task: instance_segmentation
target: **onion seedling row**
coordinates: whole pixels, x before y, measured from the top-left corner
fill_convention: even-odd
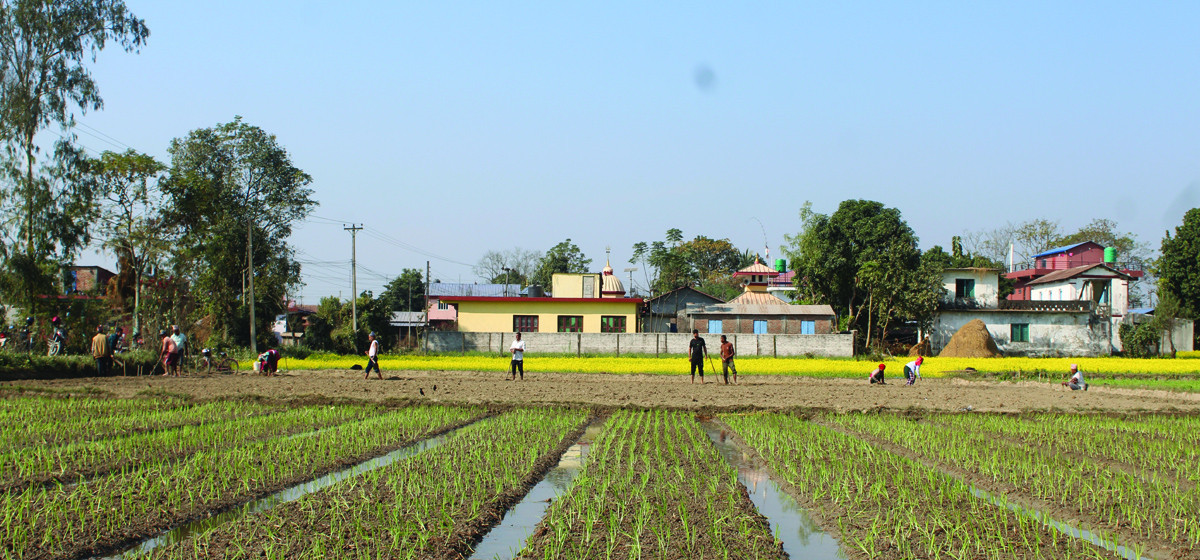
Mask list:
[[[1016,497],[1030,496],[1069,511],[1091,525],[1130,536],[1145,543],[1184,550],[1196,547],[1200,542],[1200,493],[1195,488],[1181,489],[1171,482],[1140,476],[1092,462],[1082,461],[1057,454],[1054,449],[1019,446],[997,438],[995,434],[952,430],[889,415],[829,415],[828,421],[891,442],[946,466],[978,474],[998,485],[1007,493]]]
[[[1183,479],[1187,487],[1200,481],[1200,446],[1192,439],[1197,437],[1189,426],[1174,424],[1174,430],[1159,429],[1152,433],[1138,433],[1127,431],[1110,431],[1102,428],[1094,429],[1077,417],[1050,415],[1040,417],[1036,420],[1017,419],[991,416],[934,415],[927,418],[932,421],[954,429],[1002,436],[1028,446],[1122,463],[1126,469],[1171,482],[1178,486]]]
[[[0,490],[13,490],[29,485],[54,481],[66,481],[117,470],[127,466],[147,465],[178,458],[203,450],[211,452],[263,438],[301,433],[360,419],[379,412],[375,407],[357,406],[314,406],[289,410],[273,414],[252,416],[140,433],[131,436],[73,443],[57,447],[33,447],[0,454]]]
[[[523,558],[554,559],[627,558],[786,558],[780,543],[772,536],[766,520],[754,510],[733,466],[725,462],[692,414],[672,411],[621,411],[616,412],[607,422],[588,454],[587,461],[569,494],[551,506],[519,557]]]
[[[970,487],[955,478],[836,431],[790,415],[762,414],[758,415],[725,415],[721,417],[746,443],[757,450],[787,490],[799,496],[830,524],[836,521],[843,551],[857,558],[1117,558],[1114,554],[1066,535],[971,494]]]
[[[520,409],[473,424],[453,434],[445,443],[412,457],[346,481],[261,514],[249,516],[152,554],[155,559],[230,558],[463,558],[478,535],[499,518],[508,504],[517,502],[540,472],[547,470],[570,442],[565,439],[570,432],[579,433],[587,417],[587,411],[562,409]]]
[[[233,401],[216,401],[194,405],[186,405],[176,400],[142,399],[126,400],[58,399],[65,407],[50,414],[38,403],[30,401],[47,399],[7,399],[6,403],[15,411],[13,418],[0,424],[0,453],[35,446],[56,445],[114,437],[141,432],[267,413],[277,409],[259,404]],[[81,405],[78,411],[70,409],[71,403]]]
[[[227,448],[201,451],[177,463],[162,463],[134,468],[68,488],[31,487],[19,492],[0,493],[0,556],[7,558],[37,558],[75,556],[106,551],[181,523],[260,496],[270,492],[390,450],[434,432],[463,423],[484,412],[478,407],[419,406],[392,411],[316,432],[310,437],[261,440]]]

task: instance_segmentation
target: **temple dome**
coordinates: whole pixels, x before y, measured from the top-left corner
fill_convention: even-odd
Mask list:
[[[618,277],[614,275],[613,270],[609,262],[608,256],[606,254],[606,264],[602,271],[602,280],[601,293],[602,297],[615,297],[624,296],[625,292],[623,285]]]

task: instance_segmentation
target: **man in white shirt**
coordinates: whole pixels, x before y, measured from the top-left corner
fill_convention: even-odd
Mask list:
[[[1061,384],[1062,385],[1068,387],[1072,390],[1088,390],[1088,384],[1085,382],[1083,374],[1078,368],[1077,364],[1071,364],[1070,369],[1071,374],[1070,380]]]
[[[369,373],[373,367],[376,372],[379,379],[383,380],[378,363],[379,344],[374,333],[373,332],[368,335],[369,341],[369,348],[366,354],[368,357],[368,364],[365,371],[364,379],[369,379]]]
[[[523,354],[526,348],[525,343],[521,337],[521,333],[517,332],[509,349],[512,356],[511,367],[511,379],[516,380],[519,371],[521,381],[523,379]]]

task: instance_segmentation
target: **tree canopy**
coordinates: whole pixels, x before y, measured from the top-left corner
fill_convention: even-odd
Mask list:
[[[1173,298],[1172,306],[1177,306],[1180,314],[1185,317],[1194,318],[1200,316],[1200,208],[1192,208],[1185,213],[1182,224],[1176,227],[1173,236],[1170,231],[1166,232],[1161,245],[1161,255],[1157,262],[1160,298]]]
[[[202,312],[211,318],[216,332],[247,342],[248,300],[245,292],[246,272],[254,271],[257,332],[266,333],[266,321],[282,311],[286,293],[300,281],[300,268],[287,241],[294,223],[303,219],[317,204],[311,197],[311,177],[292,164],[290,156],[274,136],[237,118],[233,122],[194,131],[170,144],[171,165],[169,175],[161,184],[169,200],[164,213],[168,223],[179,231],[172,262],[177,273],[189,278]],[[253,235],[253,251],[247,268],[248,235]]]
[[[583,273],[587,272],[592,259],[586,257],[579,248],[569,238],[557,244],[546,252],[540,259],[530,281],[530,285],[537,285],[547,288],[551,287],[552,275],[558,273]]]
[[[927,323],[935,310],[940,288],[940,279],[937,269],[929,263],[922,265],[916,236],[896,208],[888,208],[876,201],[846,199],[832,215],[814,213],[807,202],[800,212],[802,229],[798,234],[784,237],[788,244],[785,251],[796,272],[794,282],[800,299],[805,302],[830,304],[848,328],[857,329],[868,345],[875,333],[885,337],[891,324],[898,320],[914,320]]]
[[[640,263],[653,294],[662,294],[683,286],[697,287],[715,296],[728,299],[741,291],[739,283],[733,280],[732,273],[752,263],[755,256],[752,252],[741,252],[727,239],[713,239],[700,234],[685,243],[681,229],[673,228],[666,231],[665,240],[650,243],[640,242],[634,245],[630,263]]]

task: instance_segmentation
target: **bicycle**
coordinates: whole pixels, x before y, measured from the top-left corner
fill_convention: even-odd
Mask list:
[[[224,351],[220,352],[218,356],[214,358],[212,351],[206,348],[202,352],[202,362],[207,372],[228,372],[230,373],[239,369],[239,362],[235,359],[231,357]]]

